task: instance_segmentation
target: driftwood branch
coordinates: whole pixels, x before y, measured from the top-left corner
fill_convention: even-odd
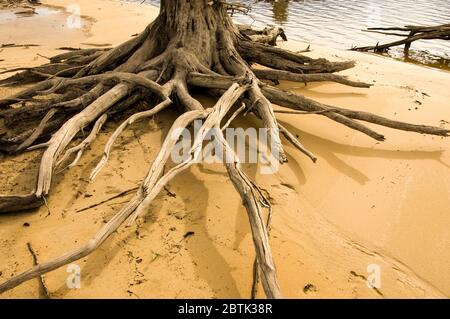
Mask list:
[[[411,26],[399,27],[377,28],[368,28],[365,32],[371,32],[403,37],[404,39],[380,45],[378,44],[374,46],[356,47],[352,48],[352,50],[361,51],[373,51],[379,53],[384,53],[392,47],[397,46],[404,45],[404,51],[407,55],[411,46],[414,41],[423,40],[450,40],[450,24],[442,24],[444,25],[432,26]],[[398,32],[389,32],[391,31],[400,31]]]

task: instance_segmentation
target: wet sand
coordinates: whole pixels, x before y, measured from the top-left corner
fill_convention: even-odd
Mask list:
[[[286,146],[289,162],[274,175],[259,175],[255,166],[245,164],[246,171],[270,194],[274,209],[271,243],[283,293],[287,298],[329,297],[348,298],[443,297],[450,295],[450,140],[372,126],[388,139],[380,143],[318,115],[279,115],[280,121],[292,130],[319,159],[315,165],[291,146]],[[169,189],[174,195],[161,194],[152,206],[151,211],[133,227],[123,227],[96,252],[78,262],[82,270],[82,289],[68,289],[66,285],[67,274],[65,267],[48,274],[44,278],[53,298],[125,297],[136,298],[204,298],[249,297],[254,252],[246,214],[223,168],[217,164],[195,166],[170,183]],[[87,177],[101,155],[105,142],[118,123],[110,122],[77,166],[57,177],[47,206],[38,210],[0,216],[0,282],[30,267],[33,261],[27,246],[30,241],[40,261],[48,260],[85,243],[105,221],[109,219],[130,196],[114,199],[92,209],[76,212],[135,186],[145,174],[177,112],[169,109],[152,120],[137,123],[125,131],[114,147],[109,163],[94,182],[88,183]],[[398,120],[449,127],[444,121],[450,121],[450,73],[404,63],[373,55],[328,49],[313,44],[310,56],[338,60],[355,59],[358,66],[341,73],[375,85],[369,89],[356,89],[332,83],[308,85],[284,82],[280,85],[328,104],[369,111]],[[43,57],[57,54],[60,46],[85,47],[96,45],[117,45],[143,29],[157,14],[157,7],[103,0],[79,1],[83,25],[81,29],[65,28],[68,16],[64,9],[71,1],[43,1],[58,13],[0,22],[0,43],[36,43],[39,47],[4,49],[0,54],[0,68],[40,65],[46,61]],[[40,153],[36,151],[13,158],[8,157],[0,162],[0,193],[25,192],[32,187]],[[38,280],[32,280],[1,296],[39,298]],[[379,265],[381,272],[381,287],[377,290],[367,288],[368,265]],[[288,41],[279,45],[294,50],[305,48],[305,44]],[[235,126],[258,125],[258,120],[239,118]],[[5,96],[18,89],[0,88],[0,96]],[[195,234],[184,238],[189,231]]]

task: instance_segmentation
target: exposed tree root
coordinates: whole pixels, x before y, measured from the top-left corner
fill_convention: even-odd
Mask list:
[[[76,157],[66,168],[74,167],[81,157],[83,152],[96,138],[101,128],[108,118],[106,113],[98,118],[93,128],[88,136],[78,145],[67,150],[63,157],[54,165],[58,168],[68,160],[72,154],[76,153]]]
[[[106,163],[109,157],[110,152],[114,142],[117,138],[125,129],[129,125],[133,123],[137,120],[147,117],[151,117],[171,104],[171,100],[167,99],[159,104],[151,110],[135,113],[120,125],[111,136],[106,144],[103,157],[97,165],[91,174],[90,178],[94,179]]]
[[[18,146],[16,151],[19,152],[24,149],[25,149],[35,142],[42,134],[51,118],[56,114],[57,110],[53,108],[48,111],[48,112],[41,121],[38,126],[28,138]]]
[[[366,83],[349,80],[345,77],[334,74],[327,73],[311,74],[301,74],[278,70],[254,69],[252,70],[258,78],[270,80],[276,83],[280,80],[284,80],[296,82],[310,83],[311,82],[323,82],[325,81],[334,82],[350,86],[362,88],[368,88],[372,85]]]
[[[58,258],[38,265],[0,284],[0,293],[88,255],[98,247],[125,222],[131,223],[147,212],[151,203],[171,179],[197,162],[202,151],[204,140],[210,130],[215,130],[215,144],[225,156],[224,161],[229,177],[242,199],[248,213],[262,284],[267,298],[280,298],[281,294],[269,243],[267,225],[263,220],[262,207],[269,205],[259,189],[240,168],[239,159],[224,137],[222,132],[241,112],[254,113],[268,130],[273,156],[283,163],[287,161],[280,134],[314,162],[318,159],[298,141],[296,137],[277,121],[272,103],[291,109],[296,113],[320,114],[381,141],[385,137],[359,122],[361,121],[403,130],[436,135],[447,136],[449,131],[442,128],[398,122],[371,114],[322,104],[300,95],[278,89],[261,81],[268,80],[275,82],[286,80],[304,83],[320,81],[331,81],[359,88],[369,88],[368,84],[350,80],[331,73],[353,67],[355,62],[333,62],[323,59],[313,59],[304,55],[273,47],[278,36],[285,37],[281,29],[268,29],[261,31],[238,29],[228,17],[227,10],[238,10],[221,1],[191,0],[161,1],[160,16],[139,35],[112,49],[71,50],[51,58],[49,63],[37,68],[27,69],[1,81],[0,86],[37,81],[35,85],[0,101],[0,116],[8,130],[0,133],[0,149],[9,153],[19,153],[27,150],[44,149],[42,156],[35,189],[30,195],[0,195],[0,213],[39,207],[50,193],[53,175],[63,170],[64,165],[71,160],[67,168],[74,166],[82,157],[83,151],[94,141],[105,122],[115,114],[132,113],[113,133],[106,144],[102,159],[92,173],[90,178],[95,178],[107,162],[115,139],[134,121],[151,116],[172,105],[182,109],[182,113],[173,124],[146,176],[129,202],[83,246]],[[181,130],[191,125],[194,120],[201,120],[203,124],[192,142],[187,159],[164,172],[164,168],[180,137]],[[220,97],[214,106],[206,109],[191,93],[194,87],[220,92]],[[91,132],[79,145],[69,147],[79,133],[91,126]],[[150,108],[138,112],[134,107],[142,101]],[[256,63],[269,68],[250,67]],[[234,108],[237,103],[242,106]]]
[[[391,120],[368,112],[351,110],[333,106],[329,106],[294,93],[276,88],[272,86],[260,83],[261,90],[266,98],[271,102],[277,105],[301,111],[323,115],[335,121],[350,127],[351,128],[362,132],[377,140],[384,140],[384,136],[377,133],[365,126],[353,120],[359,120],[400,130],[409,131],[423,134],[427,134],[443,136],[448,136],[450,132],[448,129],[424,125],[420,125]],[[190,73],[189,83],[195,86],[205,87],[215,89],[223,89],[229,86],[234,80],[229,77],[205,75],[204,74]]]
[[[281,298],[281,292],[278,283],[275,265],[272,257],[267,228],[263,218],[261,204],[264,200],[254,184],[240,168],[238,157],[228,144],[220,130],[218,130],[218,143],[222,144],[225,155],[227,172],[233,184],[241,196],[244,205],[247,211],[249,219],[256,251],[257,262],[261,270],[261,279],[264,290],[268,298]]]

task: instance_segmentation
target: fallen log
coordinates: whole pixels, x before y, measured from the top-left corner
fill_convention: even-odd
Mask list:
[[[450,24],[442,24],[444,25],[432,26],[416,26],[394,27],[381,28],[377,27],[367,29],[366,32],[381,33],[379,34],[405,37],[404,39],[380,45],[378,43],[374,46],[355,47],[351,50],[367,52],[372,51],[378,53],[386,53],[390,48],[395,46],[404,45],[404,49],[405,55],[407,55],[411,46],[412,42],[420,40],[450,40]],[[391,31],[397,31],[401,33],[391,32]]]

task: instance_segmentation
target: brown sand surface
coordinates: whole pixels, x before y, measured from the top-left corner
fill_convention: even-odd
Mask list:
[[[318,156],[316,165],[290,146],[285,146],[290,160],[276,174],[260,175],[254,165],[244,165],[245,169],[270,196],[274,209],[271,243],[283,294],[290,298],[327,297],[355,298],[400,297],[450,297],[450,139],[427,136],[374,127],[388,139],[380,143],[318,115],[279,115],[279,120],[297,134],[305,145]],[[218,164],[196,165],[171,182],[167,193],[159,196],[148,213],[133,226],[123,227],[94,253],[78,262],[82,270],[82,289],[67,289],[65,267],[44,276],[52,298],[128,297],[133,298],[202,298],[249,297],[254,251],[246,213],[223,167]],[[153,119],[134,124],[124,132],[115,145],[109,162],[96,180],[88,183],[88,176],[100,157],[105,143],[117,123],[109,122],[79,164],[56,178],[47,206],[38,210],[0,215],[0,281],[29,268],[33,261],[26,243],[31,243],[40,261],[48,260],[85,243],[105,221],[109,219],[130,196],[121,197],[81,212],[77,211],[136,186],[143,177],[177,114],[176,110],[167,110]],[[281,86],[328,104],[369,111],[398,120],[449,127],[450,115],[450,73],[399,62],[373,55],[328,49],[312,45],[311,57],[320,56],[335,60],[355,59],[358,66],[341,73],[375,85],[369,89],[358,89],[331,83],[307,85],[283,82]],[[16,18],[13,10],[0,10],[0,21],[0,43],[37,44],[41,46],[25,48],[5,48],[0,53],[0,69],[42,64],[62,46],[83,47],[119,44],[144,28],[158,13],[155,7],[108,0],[78,0],[82,15],[82,29],[69,29],[66,24],[69,14],[65,8],[74,2],[63,0],[46,0],[44,13],[28,17]],[[0,162],[0,193],[25,193],[33,188],[40,152],[36,151],[13,157],[4,157]],[[31,280],[0,297],[39,297],[38,280]],[[367,288],[367,267],[374,264],[381,268],[381,287],[377,290]],[[234,126],[258,125],[257,120],[238,118]],[[305,48],[305,43],[286,42],[279,45],[294,50]],[[4,97],[19,89],[2,87],[0,97]]]

